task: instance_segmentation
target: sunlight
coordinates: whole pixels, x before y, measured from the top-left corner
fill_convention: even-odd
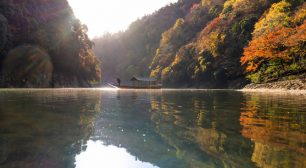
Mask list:
[[[118,91],[119,89],[120,88],[108,87],[101,87],[103,88],[98,88],[98,90],[107,91]],[[96,89],[95,87],[94,89]]]
[[[124,168],[128,167],[135,168],[158,168],[149,163],[146,163],[136,159],[137,158],[131,155],[123,148],[119,148],[115,146],[106,146],[101,143],[103,142],[95,142],[90,140],[87,144],[87,148],[86,151],[85,151],[80,154],[76,156],[76,168],[99,168],[103,167],[108,168]]]
[[[96,36],[100,36],[107,32],[113,33],[117,32],[121,30],[125,30],[129,25],[129,24],[147,14],[150,14],[162,7],[172,2],[176,2],[178,0],[140,0],[120,1],[98,0],[86,0],[88,1],[80,0],[68,0],[77,18],[78,18],[90,28],[88,33],[91,39]]]

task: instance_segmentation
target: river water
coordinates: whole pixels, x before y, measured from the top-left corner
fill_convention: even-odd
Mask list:
[[[103,168],[224,168],[251,168],[255,167],[270,168],[303,168],[306,163],[306,96],[293,94],[279,93],[247,93],[231,90],[158,90],[154,91],[138,90],[82,89],[25,90],[3,89],[0,93],[0,168],[7,168]]]

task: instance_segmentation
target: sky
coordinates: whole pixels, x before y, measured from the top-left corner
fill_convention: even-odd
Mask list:
[[[115,33],[121,30],[126,30],[132,22],[145,15],[150,14],[154,12],[164,6],[170,3],[177,2],[177,0],[114,0],[68,0],[77,18],[81,20],[81,22],[87,25],[89,29],[88,34],[90,38],[102,35],[107,32],[111,33]]]

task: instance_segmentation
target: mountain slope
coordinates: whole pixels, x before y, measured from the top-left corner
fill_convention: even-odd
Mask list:
[[[110,80],[115,77],[120,77],[126,79],[134,75],[148,75],[161,79],[164,85],[170,87],[191,87],[214,88],[240,88],[250,82],[267,82],[304,74],[306,65],[305,58],[305,2],[301,0],[221,0],[214,1],[210,0],[192,1],[180,1],[157,12],[133,23],[127,31],[113,35],[109,35],[94,40],[97,42],[95,48],[97,55],[103,60],[103,64],[111,66],[112,72],[108,74],[106,80]],[[155,27],[146,28],[152,20],[158,20],[163,10],[177,9],[181,6],[187,7],[182,14],[172,18],[172,25],[156,36],[154,42],[147,36]],[[157,27],[165,21],[160,19],[159,22],[154,22]],[[138,40],[132,39],[141,36]],[[155,42],[158,37],[160,42]],[[148,47],[150,52],[145,52]],[[146,18],[150,18],[148,23]]]
[[[169,29],[175,23],[178,18],[183,17],[188,14],[192,5],[199,2],[201,0],[180,0],[179,2],[165,6],[151,15],[146,16],[134,22],[130,25],[129,29],[124,32],[120,32],[116,34],[107,34],[100,38],[97,38],[93,40],[95,44],[94,50],[96,54],[102,62],[102,68],[104,81],[110,81],[117,77],[127,80],[134,75],[148,76],[150,72],[149,66],[157,48],[158,48],[162,33]]]
[[[92,44],[86,35],[87,29],[86,25],[82,25],[79,20],[75,18],[70,6],[66,0],[29,0],[25,1],[15,0],[2,0],[0,3],[0,36],[2,37],[0,43],[0,74],[1,80],[0,84],[4,87],[44,87],[67,86],[88,86],[91,82],[100,80],[101,73],[100,71],[99,62],[96,58],[92,50]]]

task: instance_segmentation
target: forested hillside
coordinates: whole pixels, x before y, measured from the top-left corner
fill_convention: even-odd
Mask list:
[[[114,34],[108,34],[100,38],[94,39],[96,55],[102,60],[102,68],[105,76],[104,80],[109,81],[116,77],[127,79],[134,75],[149,76],[160,78],[165,86],[180,87],[230,88],[239,88],[250,82],[259,83],[278,80],[282,78],[291,78],[305,73],[306,69],[305,50],[305,21],[306,9],[304,0],[180,0],[176,3],[168,5],[151,15],[142,18],[132,23],[128,30]]]
[[[149,66],[152,60],[152,57],[155,53],[159,45],[162,33],[171,28],[177,19],[184,17],[188,14],[193,4],[199,3],[200,0],[185,0],[180,2],[166,6],[151,15],[145,16],[131,24],[128,30],[114,34],[107,34],[100,38],[94,39],[95,46],[94,49],[96,54],[102,61],[102,71],[104,80],[111,80],[118,76],[124,79],[129,79],[133,74],[138,75],[148,75],[150,72]]]
[[[93,83],[99,81],[101,74],[99,62],[92,50],[92,43],[87,36],[87,29],[86,25],[82,25],[78,19],[74,15],[67,1],[65,0],[28,0],[24,1],[18,0],[0,0],[0,7],[0,83],[1,87],[50,87],[73,86],[88,86]]]

